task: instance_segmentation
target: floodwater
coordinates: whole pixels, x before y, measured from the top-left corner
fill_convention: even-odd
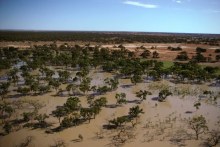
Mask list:
[[[63,140],[67,146],[78,146],[82,147],[93,146],[102,147],[111,145],[112,135],[116,133],[110,130],[106,130],[102,128],[103,125],[108,124],[108,121],[114,118],[128,114],[130,107],[138,105],[143,109],[144,113],[140,115],[139,122],[134,130],[135,135],[135,139],[130,139],[129,143],[125,143],[124,146],[131,147],[136,146],[141,147],[162,146],[167,147],[180,145],[170,141],[173,136],[172,135],[181,128],[188,130],[189,133],[193,133],[188,129],[186,120],[194,116],[203,115],[207,120],[209,129],[211,130],[216,128],[215,123],[220,120],[220,113],[219,98],[217,105],[208,103],[206,98],[199,93],[186,95],[185,97],[176,95],[170,96],[163,102],[158,102],[156,99],[158,96],[159,89],[156,88],[152,89],[152,83],[168,85],[172,90],[175,86],[179,90],[184,87],[188,87],[188,89],[197,89],[197,91],[210,90],[218,94],[219,90],[218,87],[211,87],[206,84],[201,85],[179,84],[174,84],[164,80],[160,82],[156,82],[148,81],[134,85],[130,81],[129,79],[119,79],[120,84],[116,91],[106,93],[97,97],[105,96],[108,101],[108,105],[112,105],[116,104],[115,95],[117,93],[126,93],[127,104],[124,104],[115,108],[103,108],[100,114],[94,119],[90,123],[86,123],[76,127],[72,127],[56,133],[50,134],[46,134],[44,129],[31,129],[25,128],[11,133],[5,136],[0,136],[0,146],[5,147],[12,147],[22,142],[28,136],[33,136],[33,140],[30,146],[34,146],[47,147],[55,144],[59,140]],[[67,95],[62,97],[58,96],[54,97],[55,91],[39,96],[28,96],[18,98],[20,99],[25,99],[38,100],[45,105],[39,112],[50,115],[55,108],[64,104],[68,97]],[[108,77],[114,77],[111,73],[100,72],[92,70],[89,75],[92,80],[91,85],[103,86],[104,84],[103,80]],[[147,96],[147,100],[143,101],[141,104],[137,104],[135,100],[139,100],[134,94],[140,90],[147,90],[152,92],[152,95]],[[196,141],[192,139],[189,139],[182,142],[187,146],[200,146],[203,140]],[[58,119],[51,116],[46,121],[52,124],[52,128],[59,126]],[[87,106],[86,96],[81,96],[80,99],[83,106]],[[194,107],[194,103],[198,101],[200,97],[201,106],[198,110]],[[103,130],[103,138],[97,140],[96,133]],[[158,135],[158,128],[162,127],[164,124],[163,132]],[[79,142],[77,140],[80,133],[83,137],[83,141]],[[17,98],[13,98],[9,100],[17,100]],[[76,74],[73,70],[72,75]],[[66,88],[63,84],[62,89]],[[145,135],[150,132],[151,135]],[[151,127],[146,128],[146,125]],[[166,127],[170,125],[173,127]]]

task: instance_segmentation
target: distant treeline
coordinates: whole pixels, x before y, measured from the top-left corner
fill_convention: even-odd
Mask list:
[[[83,41],[88,42],[109,43],[125,43],[123,42],[132,43],[136,42],[149,43],[195,43],[200,44],[200,43],[212,45],[219,45],[220,39],[220,35],[191,34],[161,33],[146,33],[124,32],[83,32],[63,31],[0,31],[0,41]]]

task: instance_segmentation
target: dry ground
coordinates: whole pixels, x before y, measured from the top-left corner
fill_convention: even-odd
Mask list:
[[[167,49],[169,46],[174,47],[180,47],[185,51],[188,53],[189,58],[190,58],[196,54],[196,53],[195,49],[198,47],[206,48],[207,50],[207,52],[202,54],[206,57],[211,57],[213,61],[214,60],[216,55],[215,50],[220,48],[219,46],[213,46],[202,44],[191,44],[173,43],[134,43],[130,44],[123,44],[126,48],[132,51],[136,51],[137,54],[142,51],[141,49],[137,50],[136,48],[142,46],[143,46],[150,50],[151,52],[156,51],[159,53],[160,60],[165,61],[172,61],[176,58],[177,54],[181,51],[171,51]],[[12,46],[17,47],[22,49],[29,48],[35,45],[40,45],[49,44],[55,43],[51,41],[39,41],[35,42],[31,41],[25,41],[23,42],[0,42],[0,47],[5,47]],[[83,45],[88,44],[84,42],[80,42],[66,41],[67,42],[60,41],[56,41],[57,46],[59,46],[65,43],[66,43],[71,46],[77,45],[75,44]],[[112,47],[115,45],[117,46],[120,44],[102,44],[94,43],[90,42],[91,46],[100,45],[103,47],[107,47],[111,49],[116,49]],[[156,49],[151,49],[152,46],[156,47]]]

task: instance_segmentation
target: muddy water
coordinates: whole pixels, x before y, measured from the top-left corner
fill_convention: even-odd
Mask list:
[[[91,120],[91,123],[86,123],[79,126],[70,128],[58,133],[48,134],[44,133],[45,130],[37,129],[34,130],[30,129],[22,129],[16,132],[13,132],[8,135],[0,137],[0,146],[5,147],[12,147],[19,144],[24,140],[26,136],[33,136],[33,141],[31,146],[35,146],[47,147],[54,144],[58,140],[63,140],[67,146],[81,146],[79,147],[95,146],[99,147],[106,146],[110,143],[111,137],[111,131],[105,131],[103,139],[96,139],[95,133],[101,130],[103,125],[108,124],[108,120],[120,116],[127,115],[130,107],[137,105],[137,104],[133,101],[139,99],[135,97],[135,92],[142,90],[149,90],[149,83],[140,83],[136,85],[132,84],[129,79],[119,79],[120,84],[117,90],[112,92],[107,93],[97,97],[106,96],[109,105],[113,105],[116,103],[115,96],[116,93],[126,93],[126,98],[129,102],[121,106],[114,108],[103,108],[100,114],[93,120]],[[198,110],[193,106],[196,100],[198,102],[199,95],[181,97],[176,95],[168,97],[165,102],[159,102],[154,100],[158,95],[158,90],[153,90],[153,95],[147,96],[147,100],[139,104],[144,111],[140,118],[140,124],[136,128],[136,139],[132,140],[133,141],[124,145],[129,147],[138,146],[142,147],[147,146],[165,146],[163,147],[178,146],[172,143],[168,140],[160,140],[156,139],[150,142],[145,142],[144,139],[145,139],[144,135],[147,131],[143,127],[148,122],[146,121],[151,120],[153,124],[170,116],[178,118],[175,125],[180,125],[185,124],[181,121],[185,118],[189,118],[194,116],[201,115],[205,116],[209,126],[210,130],[215,128],[215,123],[219,120],[220,114],[220,110],[219,105],[215,105],[207,104],[203,99],[201,102],[201,106]],[[61,96],[54,97],[55,91],[42,96],[36,96],[32,97],[30,96],[19,98],[22,99],[29,99],[38,100],[46,105],[45,107],[40,110],[40,113],[47,113],[48,115],[59,105],[63,105],[68,97],[69,96],[59,97]],[[97,72],[93,70],[89,76],[93,79],[91,85],[104,85],[103,80],[108,77],[112,77],[113,75],[109,73],[101,72]],[[209,87],[206,85],[192,85],[194,86],[189,88],[197,87],[202,90],[209,89],[213,91],[218,92],[218,88],[213,87]],[[201,141],[190,140],[184,143],[188,146],[200,146]],[[57,118],[51,116],[46,122],[52,123],[54,128],[59,125]],[[86,102],[86,96],[81,96],[80,99],[83,106],[87,106]],[[80,134],[82,134],[84,138],[82,142],[77,142],[78,136]],[[177,86],[181,87],[183,85],[175,85],[166,81],[162,81],[171,86]],[[187,111],[192,113],[186,113]]]

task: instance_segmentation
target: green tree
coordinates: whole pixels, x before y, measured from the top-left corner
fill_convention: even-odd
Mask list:
[[[134,74],[131,78],[131,82],[135,84],[136,85],[138,83],[142,82],[142,78],[141,75],[137,74]]]
[[[119,105],[126,104],[127,102],[126,98],[126,94],[124,93],[116,93],[115,97],[116,99],[116,104]]]
[[[37,82],[33,82],[30,86],[30,90],[34,92],[34,94],[38,94],[37,93],[39,89],[39,83]]]
[[[42,127],[46,127],[47,125],[48,124],[44,121],[48,118],[49,118],[49,116],[45,114],[40,114],[36,116],[35,119],[36,120],[38,121],[38,125],[40,125]]]
[[[57,117],[60,124],[61,124],[61,121],[60,121],[62,117],[64,117],[67,113],[64,107],[57,107],[56,110],[52,111],[52,115],[55,117]]]
[[[50,90],[50,86],[48,85],[41,85],[37,88],[39,89],[39,93],[42,94],[46,93]]]
[[[194,107],[198,110],[201,105],[201,103],[200,102],[196,102],[195,104],[194,102]]]
[[[100,94],[104,94],[106,93],[111,89],[105,85],[100,87],[99,87],[95,90]]]
[[[18,87],[17,92],[23,94],[21,95],[26,95],[30,92],[30,88],[28,87]]]
[[[54,71],[48,68],[44,67],[45,68],[40,68],[40,72],[43,73],[41,74],[46,76],[46,79],[51,79],[52,77],[55,73]]]
[[[81,108],[80,111],[80,115],[84,118],[82,119],[89,120],[89,124],[91,119],[93,115],[93,113],[92,108]]]
[[[25,122],[29,122],[29,121],[34,119],[37,114],[35,113],[37,112],[24,112],[22,113],[23,119]]]
[[[14,83],[14,87],[18,82],[19,78],[17,74],[19,70],[17,68],[13,68],[13,69],[9,71],[8,76],[9,81],[13,81],[11,82]]]
[[[67,71],[58,71],[59,79],[61,83],[66,83],[67,81],[70,77],[70,73]]]
[[[129,120],[127,116],[123,116],[115,118],[114,119],[109,121],[109,124],[113,124],[115,128],[121,127],[124,123],[129,122]]]
[[[101,107],[97,105],[95,105],[91,107],[91,110],[93,114],[93,117],[95,120],[96,116],[97,115],[101,112]]]
[[[28,71],[27,73],[22,73],[22,75],[25,81],[25,85],[30,86],[35,82],[35,80],[34,76],[30,75]]]
[[[144,113],[142,108],[141,110],[140,108],[137,104],[137,106],[131,107],[129,110],[129,115],[132,119],[133,118],[139,117],[139,114],[143,114]]]
[[[220,143],[220,131],[218,130],[213,130],[209,132],[209,137],[207,139],[207,144],[209,147],[213,147],[216,146]]]
[[[71,90],[73,94],[74,92],[77,88],[77,85],[72,83],[71,83],[67,85],[66,89],[68,92],[70,96],[70,92]]]
[[[67,128],[72,126],[73,124],[73,122],[74,118],[72,117],[65,116],[61,123],[60,124],[61,127]]]
[[[87,78],[83,78],[83,79],[79,86],[80,92],[81,90],[84,94],[90,90],[91,78],[85,77]]]
[[[70,97],[70,99],[69,97],[64,105],[64,107],[68,113],[73,113],[71,112],[78,111],[81,107],[80,103],[79,105],[80,101],[78,97]]]
[[[65,65],[67,70],[68,65],[71,63],[71,56],[70,56],[66,53],[59,53],[61,54],[57,56],[57,57],[59,61],[60,66],[61,65]]]
[[[2,82],[1,84],[0,82],[0,95],[2,99],[3,100],[9,91],[8,91],[10,84],[9,82],[5,83],[6,82]]]
[[[92,105],[95,106],[102,107],[106,106],[107,102],[107,101],[106,97],[100,97],[100,98],[95,100]]]
[[[139,56],[142,56],[142,58],[146,58],[150,56],[151,52],[149,50],[145,49],[144,52]]]
[[[163,91],[162,89],[159,93],[158,100],[159,102],[163,102],[168,96],[172,95],[172,94],[169,90],[165,89]]]
[[[146,100],[147,95],[152,95],[152,93],[148,91],[144,90],[145,91],[141,90],[138,92],[136,92],[136,97],[138,97],[141,101]]]
[[[107,78],[103,81],[105,81],[105,83],[109,85],[111,90],[114,90],[118,88],[119,82],[117,78]]]
[[[208,130],[207,123],[205,117],[204,118],[201,114],[201,116],[193,117],[189,122],[189,127],[194,131],[196,138],[197,141],[199,139],[199,135],[203,134],[204,132]]]
[[[202,56],[204,55],[199,52],[195,55],[197,56],[193,56],[192,60],[198,62],[206,62],[206,57]]]
[[[153,57],[154,58],[159,58],[159,53],[156,51],[155,51],[152,53]]]
[[[189,59],[189,58],[186,51],[183,51],[181,52],[177,55],[176,60],[185,61]]]
[[[55,79],[52,79],[49,81],[49,85],[53,87],[51,88],[54,88],[56,91],[57,92],[59,88],[60,84],[61,85],[60,81]]]
[[[11,131],[12,129],[12,124],[8,122],[6,122],[4,126],[3,127],[3,128],[8,135]]]
[[[6,118],[10,118],[14,111],[13,107],[10,105],[11,104],[4,101],[2,102],[4,103],[0,103],[0,118],[1,118],[5,121]]]

